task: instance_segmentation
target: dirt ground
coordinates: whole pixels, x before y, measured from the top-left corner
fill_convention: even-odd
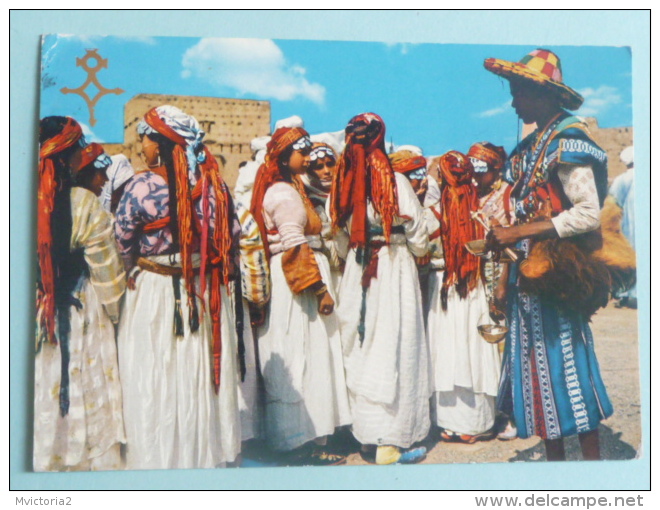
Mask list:
[[[614,408],[614,414],[600,425],[601,454],[603,459],[631,459],[637,457],[641,449],[641,429],[638,330],[637,311],[627,308],[617,309],[612,302],[608,307],[599,311],[592,319],[592,328],[601,372]],[[506,441],[494,440],[470,445],[440,442],[431,439],[425,443],[430,452],[422,463],[468,463],[534,461],[545,460],[545,449],[540,438],[534,438]],[[565,440],[567,460],[582,459],[577,436]],[[350,453],[347,464],[367,464],[358,453]]]

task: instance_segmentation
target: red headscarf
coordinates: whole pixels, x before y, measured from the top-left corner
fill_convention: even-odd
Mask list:
[[[417,155],[409,151],[399,151],[389,155],[389,159],[391,163],[392,167],[395,172],[405,174],[422,168],[426,168],[427,162],[423,156]]]
[[[74,175],[87,166],[92,163],[100,156],[105,153],[103,147],[97,143],[91,143],[81,150],[72,155],[70,163],[71,173]]]
[[[37,230],[39,267],[41,275],[41,288],[38,292],[37,301],[37,315],[39,323],[49,342],[56,343],[55,330],[55,281],[52,254],[53,239],[52,234],[51,215],[53,211],[58,184],[53,156],[71,147],[79,141],[83,135],[80,125],[73,118],[69,118],[60,133],[42,143],[39,153],[39,176],[37,206]]]
[[[506,151],[503,147],[494,145],[488,142],[480,142],[472,145],[468,152],[467,156],[484,161],[488,166],[489,171],[498,171],[502,169],[506,161],[507,157]]]
[[[398,206],[394,173],[385,151],[385,126],[383,120],[375,113],[365,113],[350,119],[346,129],[346,146],[339,162],[338,171],[334,174],[330,197],[330,210],[333,227],[343,227],[352,214],[350,238],[351,246],[365,246],[368,240],[367,229],[367,200],[370,199],[375,209],[381,215],[385,240],[389,243],[393,219],[398,213]],[[378,132],[368,146],[355,142],[354,128],[359,122],[369,125]]]
[[[442,156],[439,161],[442,178],[444,183],[441,198],[441,236],[445,260],[445,269],[441,294],[442,307],[446,310],[448,289],[455,284],[458,293],[461,298],[465,298],[470,290],[476,286],[479,277],[480,259],[469,253],[465,247],[465,243],[483,237],[483,231],[479,224],[471,218],[471,213],[478,210],[478,199],[475,187],[472,182],[473,166],[467,157],[458,151],[450,151]]]
[[[230,274],[232,241],[231,222],[233,215],[232,204],[228,189],[221,176],[217,160],[204,145],[205,161],[198,165],[202,175],[196,186],[201,186],[202,221],[199,225],[195,222],[196,218],[188,174],[189,170],[186,152],[187,141],[167,124],[166,119],[161,117],[156,107],[146,113],[144,120],[150,127],[176,144],[172,155],[176,183],[178,231],[182,265],[182,272],[188,297],[189,319],[192,329],[198,325],[195,282],[192,259],[194,233],[201,237],[200,256],[200,295],[204,296],[206,285],[206,276],[210,274],[210,312],[213,325],[214,383],[217,392],[220,382],[221,337],[220,320],[221,305],[220,286],[228,283]],[[216,222],[213,237],[209,235],[211,214],[210,201],[212,194],[216,203]]]
[[[257,173],[251,203],[250,211],[259,227],[268,258],[270,255],[267,232],[263,216],[263,202],[266,192],[271,185],[283,180],[278,163],[279,158],[284,151],[301,138],[310,136],[305,129],[298,127],[291,128],[283,127],[276,130],[268,144],[264,163],[260,167]],[[309,209],[313,210],[305,191],[303,183],[298,176],[292,175],[292,183]]]

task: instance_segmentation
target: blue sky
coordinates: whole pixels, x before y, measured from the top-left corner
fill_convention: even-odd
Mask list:
[[[364,42],[144,37],[140,38],[56,36],[45,36],[42,51],[41,115],[70,115],[90,129],[86,104],[79,96],[61,94],[61,87],[76,88],[86,80],[86,72],[75,65],[76,59],[84,56],[87,48],[97,48],[101,57],[108,59],[109,66],[97,75],[104,87],[124,89],[124,94],[103,96],[96,108],[97,123],[91,130],[90,138],[109,143],[123,142],[123,105],[133,96],[144,93],[228,97],[271,101],[272,121],[293,115],[302,117],[310,134],[341,130],[353,115],[367,111],[378,113],[385,120],[388,140],[397,145],[410,144],[420,146],[428,156],[452,150],[466,151],[473,142],[487,140],[511,150],[516,142],[517,119],[510,105],[509,83],[483,69],[483,59],[493,57],[517,61],[535,47],[530,46],[480,45],[396,44]],[[597,117],[601,127],[632,126],[632,82],[630,50],[624,47],[556,46],[548,47],[561,57],[565,83],[582,93],[586,100],[578,114]]]

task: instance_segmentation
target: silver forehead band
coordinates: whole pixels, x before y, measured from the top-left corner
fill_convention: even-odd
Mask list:
[[[311,151],[310,156],[310,160],[315,161],[318,159],[322,159],[328,157],[336,158],[335,154],[333,150],[327,147],[319,147]]]
[[[412,179],[421,180],[425,178],[427,174],[426,168],[422,167],[408,174],[409,178]]]
[[[295,150],[301,150],[305,148],[313,146],[312,145],[312,143],[309,137],[305,136],[304,136],[292,144],[292,148]]]
[[[109,167],[112,163],[112,161],[110,157],[105,153],[104,153],[97,157],[93,163],[94,167],[97,169],[101,169]]]
[[[487,173],[488,171],[488,164],[485,162],[476,158],[472,157],[469,158],[474,168],[474,172],[477,173]]]

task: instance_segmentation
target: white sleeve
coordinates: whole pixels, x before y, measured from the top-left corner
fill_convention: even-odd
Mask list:
[[[404,220],[403,224],[408,247],[413,255],[419,257],[425,256],[428,251],[429,238],[426,219],[421,205],[407,178],[401,174],[395,173],[399,211],[399,218]]]
[[[307,213],[302,200],[298,193],[291,185],[284,183],[274,183],[267,191],[264,197],[263,205],[264,209],[272,219],[276,229],[281,237],[282,251],[285,251],[298,245],[308,243],[304,234],[304,230],[307,223]]]
[[[330,208],[331,210],[331,196],[328,196],[325,205],[325,213],[330,223],[330,231],[335,241],[335,247],[337,251],[337,255],[344,260],[347,258],[350,246],[350,237],[348,233],[348,229],[345,227],[339,227],[333,232],[332,222]]]
[[[568,237],[595,230],[600,226],[600,205],[593,171],[590,166],[578,166],[560,165],[558,169],[558,176],[561,182],[565,194],[573,206],[551,219],[560,238]]]

